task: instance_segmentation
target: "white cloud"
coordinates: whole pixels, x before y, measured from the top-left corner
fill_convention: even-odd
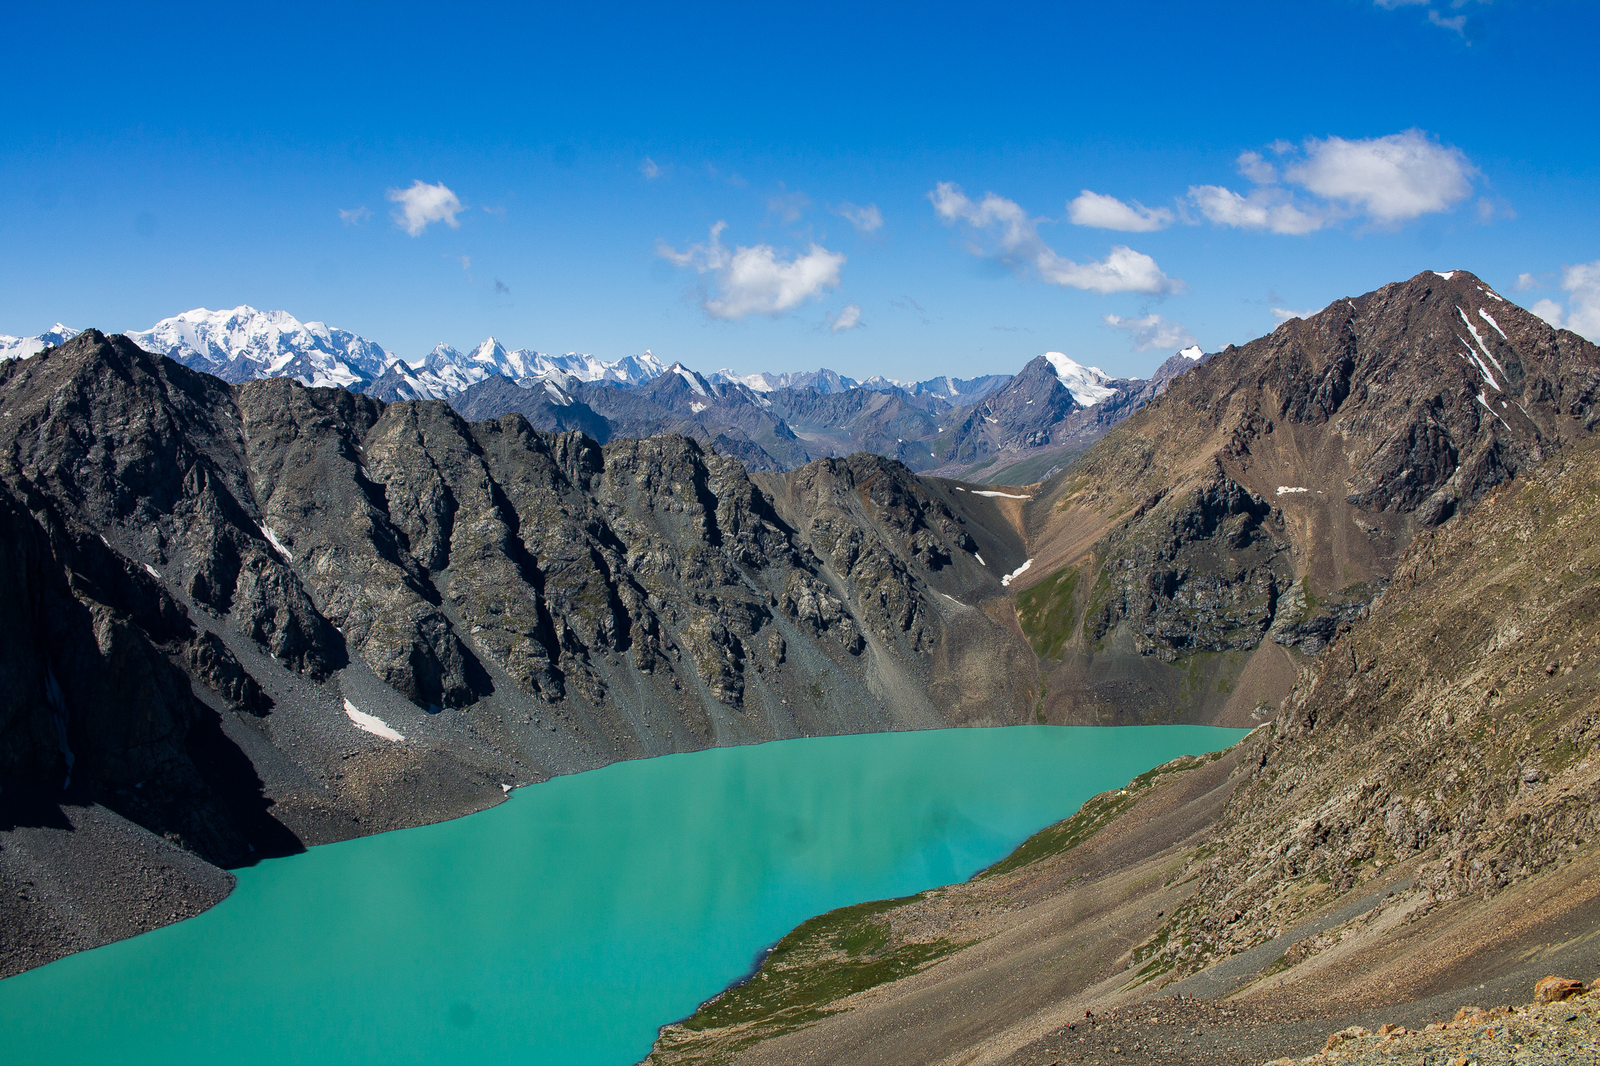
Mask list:
[[[409,189],[389,189],[387,195],[388,200],[399,205],[394,214],[395,223],[413,237],[420,235],[429,224],[442,221],[453,228],[460,228],[455,216],[465,209],[457,196],[442,183],[431,185],[418,179]]]
[[[1524,272],[1519,274],[1514,288],[1518,291],[1526,291],[1543,288],[1544,287],[1532,273]]]
[[[714,276],[716,292],[701,303],[706,312],[716,318],[735,319],[754,314],[780,315],[825,290],[838,287],[845,256],[812,243],[807,252],[784,262],[770,245],[740,246],[730,252],[719,239],[727,223],[720,221],[711,227],[709,241],[690,245],[683,253],[659,244],[657,254],[676,265]]]
[[[1299,159],[1286,160],[1280,178],[1314,195],[1323,202],[1304,203],[1275,183],[1280,180],[1279,168],[1254,151],[1243,152],[1237,159],[1238,171],[1258,186],[1244,195],[1218,185],[1190,186],[1187,198],[1207,219],[1221,225],[1295,235],[1311,233],[1341,218],[1362,217],[1382,225],[1394,225],[1427,214],[1448,211],[1471,196],[1476,169],[1459,149],[1440,144],[1419,129],[1385,136],[1351,141],[1337,136],[1307,140],[1299,150],[1284,142],[1275,142],[1270,149],[1280,156],[1299,154]],[[1477,211],[1480,222],[1516,215],[1509,206],[1482,200]]]
[[[833,212],[849,221],[859,233],[870,234],[882,227],[883,219],[880,209],[874,204],[859,206],[846,201],[833,208]]]
[[[1470,196],[1475,169],[1461,150],[1438,144],[1421,130],[1413,129],[1396,134],[1361,140],[1346,140],[1337,136],[1305,142],[1305,161],[1286,170],[1286,178],[1327,199],[1342,202],[1383,224],[1405,221],[1425,214],[1445,211]]]
[[[964,222],[981,232],[990,234],[999,246],[995,256],[1017,268],[1032,267],[1043,282],[1101,293],[1134,292],[1153,294],[1187,292],[1187,284],[1164,274],[1152,258],[1125,246],[1114,246],[1106,259],[1081,264],[1060,256],[1043,241],[1037,231],[1037,220],[1028,218],[1019,204],[988,192],[981,202],[974,203],[955,183],[941,182],[928,196],[944,223]],[[982,249],[974,247],[973,254],[986,255]]]
[[[1164,228],[1172,222],[1174,213],[1164,208],[1149,209],[1135,201],[1130,204],[1108,195],[1099,194],[1086,189],[1067,205],[1069,221],[1077,225],[1128,232],[1150,232]]]
[[[1107,326],[1130,333],[1134,341],[1135,351],[1145,351],[1153,348],[1176,350],[1198,344],[1198,340],[1183,324],[1165,319],[1159,314],[1152,313],[1139,318],[1126,318],[1113,314],[1103,314],[1103,320]]]
[[[346,225],[359,225],[371,216],[371,210],[364,205],[354,209],[339,209],[340,220]]]
[[[1564,268],[1561,287],[1570,294],[1568,311],[1564,327],[1600,344],[1600,259],[1590,263]]]
[[[1404,6],[1427,5],[1431,0],[1375,0],[1375,6],[1391,10]]]
[[[1271,184],[1277,181],[1276,168],[1255,151],[1244,151],[1236,161],[1237,170],[1245,177],[1256,184]],[[1284,149],[1274,145],[1280,155]]]
[[[1278,307],[1271,307],[1270,311],[1279,323],[1298,318],[1304,320],[1319,312],[1322,308],[1311,309],[1300,311]]]
[[[830,322],[830,329],[834,334],[854,328],[861,323],[861,308],[856,303],[849,303]]]
[[[1190,186],[1187,197],[1207,219],[1215,223],[1245,229],[1264,230],[1280,234],[1303,235],[1321,229],[1327,220],[1321,212],[1305,210],[1295,204],[1289,195],[1278,189],[1258,188],[1243,196],[1221,186]]]
[[[1562,328],[1564,324],[1564,309],[1560,304],[1553,300],[1546,298],[1536,302],[1531,309],[1532,313],[1539,317],[1555,328]]]
[[[651,158],[645,157],[639,165],[639,172],[648,180],[653,180],[660,176],[662,172],[660,166],[654,162]]]

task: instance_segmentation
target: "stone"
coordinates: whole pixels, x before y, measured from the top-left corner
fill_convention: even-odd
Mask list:
[[[1546,1004],[1562,1001],[1583,993],[1585,989],[1584,982],[1552,975],[1539,980],[1535,985],[1535,1003]]]

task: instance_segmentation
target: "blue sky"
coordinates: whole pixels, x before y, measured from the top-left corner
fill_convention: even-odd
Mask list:
[[[833,369],[908,378],[1015,370],[1040,351],[1058,350],[1117,374],[1144,374],[1190,337],[1210,351],[1269,332],[1279,311],[1307,311],[1429,268],[1474,270],[1509,297],[1600,337],[1600,147],[1592,69],[1600,6],[1586,0],[1305,0],[1296,3],[972,5],[645,6],[309,5],[8,6],[1,18],[13,45],[0,132],[0,333],[36,334],[54,323],[133,330],[189,308],[253,304],[352,330],[412,359],[441,341],[465,347],[492,333],[510,345],[618,357],[646,349],[702,369]]]

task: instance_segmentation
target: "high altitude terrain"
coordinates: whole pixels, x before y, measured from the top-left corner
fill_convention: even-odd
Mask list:
[[[1542,949],[1579,959],[1593,922],[1594,678],[1593,544],[1600,349],[1507,302],[1469,273],[1427,271],[1203,359],[1181,357],[1136,397],[1108,382],[1077,381],[1094,403],[1056,403],[1072,372],[1045,356],[974,404],[997,413],[937,427],[963,462],[1023,445],[1064,470],[1036,484],[999,490],[914,474],[904,463],[868,453],[773,470],[744,448],[791,422],[771,412],[792,398],[676,368],[579,412],[573,382],[478,383],[528,405],[529,415],[378,398],[278,378],[227,383],[95,332],[0,369],[5,644],[0,859],[8,971],[195,911],[228,891],[220,865],[492,804],[504,786],[622,758],[773,737],[928,725],[1177,721],[1268,726],[1220,760],[1175,763],[1095,801],[974,883],[821,918],[798,929],[755,980],[662,1036],[660,1060],[1047,1062],[1078,1034],[1066,1023],[1164,989],[1240,995],[1240,1019],[1411,1010],[1484,979],[1519,981]],[[711,440],[700,416],[717,394],[755,419]],[[668,416],[695,436],[585,435]],[[555,433],[530,425],[544,402],[575,420]]]
[[[190,912],[217,899],[227,886],[185,852],[226,867],[311,844],[465,813],[499,800],[502,787],[628,758],[788,736],[1032,720],[1038,691],[1032,655],[1018,633],[999,578],[1023,561],[1021,536],[991,502],[872,455],[820,461],[788,474],[753,478],[739,462],[678,435],[598,443],[580,432],[540,433],[517,413],[471,425],[443,402],[392,403],[278,377],[231,384],[92,331],[0,370],[1,609],[7,638],[0,646],[0,771],[7,829],[0,855],[7,972]]]
[[[679,433],[737,458],[750,470],[790,470],[812,460],[867,451],[898,459],[914,470],[990,481],[1031,480],[1062,465],[1203,356],[1193,347],[1165,363],[1150,381],[1115,379],[1054,352],[1033,360],[1022,373],[898,382],[879,377],[859,381],[831,372],[743,374],[721,369],[707,377],[678,363],[668,366],[648,351],[609,362],[584,354],[551,355],[527,349],[510,349],[492,337],[466,353],[442,343],[414,366],[366,338],[317,322],[301,323],[288,313],[241,306],[228,311],[195,309],[127,335],[143,349],[235,383],[281,376],[311,387],[338,386],[385,401],[444,399],[471,421],[517,412],[535,429],[557,433],[578,428],[598,440]],[[0,335],[0,359],[22,357],[62,343],[78,332],[58,324],[45,334],[23,338]]]
[[[1113,1053],[1130,1062],[1249,1061],[1312,1051],[1343,1024],[1447,1020],[1462,1004],[1520,1002],[1545,973],[1600,970],[1600,831],[1593,814],[1600,797],[1599,551],[1593,531],[1600,518],[1599,349],[1504,302],[1468,273],[1427,274],[1345,303],[1213,358],[1116,431],[1027,505],[1034,584],[1017,596],[1024,627],[1047,662],[1047,713],[1115,720],[1152,705],[1165,713],[1266,722],[1244,744],[1216,760],[1180,760],[1098,798],[971,882],[903,900],[833,912],[795,930],[754,979],[664,1032],[651,1061],[1048,1063]],[[1178,993],[1223,1002],[1204,1011],[1173,1006]]]

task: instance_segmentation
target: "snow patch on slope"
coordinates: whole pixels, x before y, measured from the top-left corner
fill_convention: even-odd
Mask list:
[[[346,716],[361,730],[391,741],[398,742],[404,741],[405,737],[377,717],[360,711],[349,699],[345,699],[343,705]]]
[[[1008,587],[1017,578],[1031,568],[1033,560],[1030,558],[1015,570],[1009,574],[1003,576],[1001,580],[1004,587]]]

